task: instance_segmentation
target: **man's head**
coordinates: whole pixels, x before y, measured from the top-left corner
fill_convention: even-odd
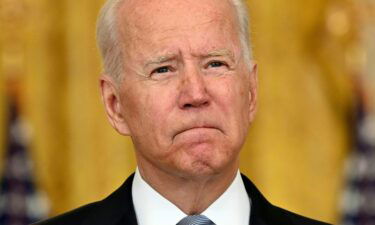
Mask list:
[[[150,170],[181,177],[190,177],[209,176],[227,171],[235,171],[238,167],[238,155],[247,134],[248,127],[255,113],[256,93],[256,66],[250,60],[250,53],[244,45],[243,30],[244,24],[239,23],[238,10],[231,0],[125,0],[106,10],[114,10],[112,34],[109,28],[99,29],[99,45],[102,49],[105,63],[105,74],[101,79],[102,94],[110,122],[119,133],[131,136],[135,147],[138,165],[141,170]],[[116,45],[106,45],[109,39],[115,40]],[[109,56],[114,53],[121,59]],[[101,26],[106,16],[102,16]]]
[[[122,52],[124,50],[121,46],[121,37],[119,31],[120,22],[118,11],[121,6],[126,0],[107,0],[100,13],[97,26],[97,37],[98,45],[103,61],[104,70],[106,74],[112,76],[116,79],[120,79],[123,71],[122,65],[124,64]],[[247,9],[242,0],[228,0],[233,6],[236,11],[236,15],[240,26],[239,35],[245,60],[246,62],[250,62],[253,56],[252,52],[251,43],[249,39],[249,21]]]

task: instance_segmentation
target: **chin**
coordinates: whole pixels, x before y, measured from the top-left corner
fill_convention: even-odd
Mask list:
[[[183,170],[179,175],[185,179],[194,180],[200,180],[210,178],[216,175],[217,173],[216,171],[208,167],[202,167],[198,166],[200,167],[190,168],[187,170]]]
[[[199,179],[208,178],[228,172],[238,168],[238,150],[232,146],[227,145],[226,143],[205,142],[203,143],[192,143],[174,146],[171,150],[168,159],[162,163],[165,171],[176,176],[187,179]]]
[[[186,178],[194,179],[198,179],[209,178],[222,173],[227,170],[231,161],[227,159],[219,159],[216,154],[216,157],[210,156],[212,157],[200,158],[192,158],[184,160],[183,164],[178,165],[176,165],[180,167],[181,175]]]

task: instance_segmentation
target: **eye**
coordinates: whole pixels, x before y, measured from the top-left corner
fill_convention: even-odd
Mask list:
[[[160,67],[152,71],[152,75],[153,74],[157,73],[156,74],[166,73],[171,71],[169,67],[167,66],[162,66],[164,67]]]
[[[226,64],[220,61],[213,61],[209,63],[208,66],[209,67],[215,68],[225,66]]]

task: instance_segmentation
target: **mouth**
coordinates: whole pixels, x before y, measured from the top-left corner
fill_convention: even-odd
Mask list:
[[[218,127],[210,125],[203,125],[201,126],[196,126],[186,127],[182,129],[181,129],[173,135],[173,139],[180,134],[182,134],[182,133],[194,130],[206,130],[204,129],[211,130],[217,130],[221,132],[223,132]]]

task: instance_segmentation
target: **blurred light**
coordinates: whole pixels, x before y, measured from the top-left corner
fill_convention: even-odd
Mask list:
[[[370,115],[365,118],[365,121],[363,121],[363,125],[361,128],[360,133],[361,131],[361,136],[363,137],[364,141],[368,142],[369,144],[375,148],[375,115]],[[375,164],[373,164],[374,166],[374,172],[375,170]]]
[[[353,70],[353,69],[362,71],[367,63],[368,59],[367,58],[367,52],[361,47],[357,45],[353,45],[355,46],[350,47],[346,52],[345,60],[348,67]]]
[[[350,25],[348,16],[345,10],[341,8],[334,8],[328,15],[326,22],[326,25],[328,30],[332,35],[337,36],[341,36],[346,34],[349,30]]]

